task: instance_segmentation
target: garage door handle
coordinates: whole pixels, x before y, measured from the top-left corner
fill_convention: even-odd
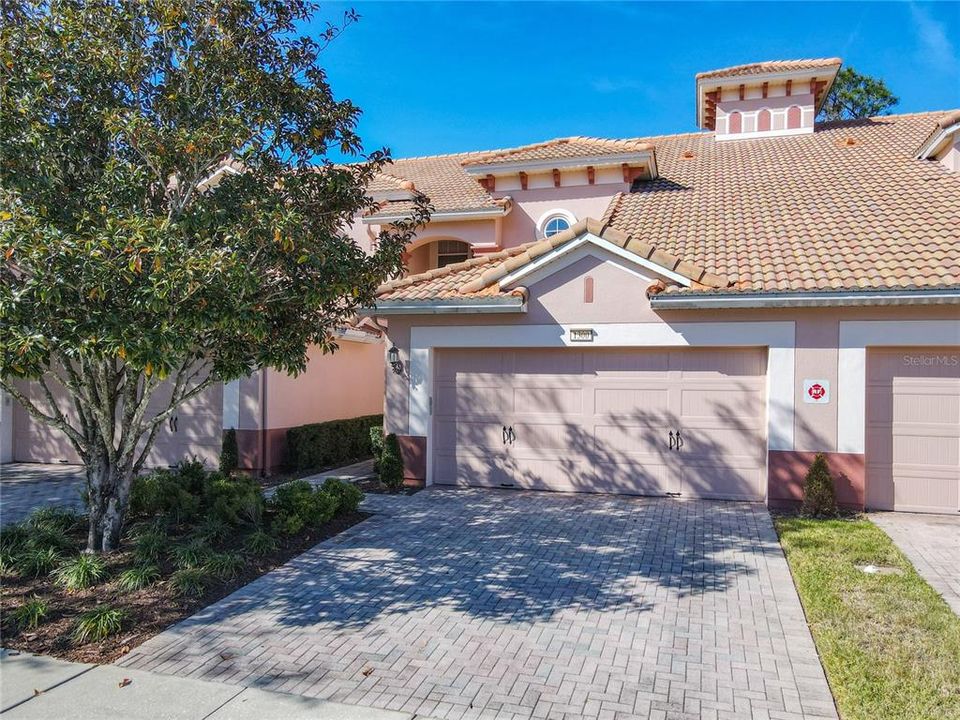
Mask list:
[[[502,431],[503,443],[507,445],[508,439],[508,435],[506,426],[502,426]]]
[[[516,439],[516,435],[512,426],[511,425],[508,429],[509,439],[510,444],[514,443]]]
[[[682,446],[683,446],[684,442],[681,436],[681,431],[678,429],[676,432],[676,449],[679,451]]]
[[[673,430],[669,431],[669,449],[672,450],[674,449],[674,435]]]

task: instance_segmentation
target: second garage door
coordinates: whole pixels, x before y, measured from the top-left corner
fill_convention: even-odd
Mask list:
[[[921,512],[956,513],[960,507],[960,349],[954,348],[924,348],[870,349],[867,363],[867,425],[866,429],[867,503],[869,508]]]
[[[679,494],[683,496],[763,500],[766,484],[765,350],[761,349],[705,350],[440,350],[436,353],[434,432],[434,481],[440,483],[625,494]]]

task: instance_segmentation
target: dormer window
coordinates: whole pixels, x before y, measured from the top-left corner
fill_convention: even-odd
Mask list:
[[[755,63],[697,74],[697,109],[699,126],[715,132],[715,139],[719,141],[813,133],[816,114],[824,102],[841,64],[838,58],[814,60],[780,61]]]
[[[537,225],[537,233],[539,238],[548,238],[563,232],[571,227],[576,221],[575,216],[568,211],[560,209],[555,209],[547,212],[542,215]]]

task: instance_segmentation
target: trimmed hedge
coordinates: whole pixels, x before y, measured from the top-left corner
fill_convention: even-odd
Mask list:
[[[287,430],[287,441],[288,463],[291,469],[299,471],[327,468],[347,464],[371,457],[373,453],[371,446],[370,427],[376,424],[383,425],[383,415],[373,415],[300,426]]]

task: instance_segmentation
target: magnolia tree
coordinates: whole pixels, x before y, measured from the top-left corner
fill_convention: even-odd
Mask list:
[[[402,248],[430,212],[424,198],[417,199],[410,220],[381,233],[370,254],[344,235],[343,227],[374,204],[363,189],[388,157],[384,150],[365,155],[355,129],[359,111],[350,101],[335,99],[319,61],[323,48],[356,17],[351,13],[311,38],[297,31],[317,9],[303,0],[212,0],[132,2],[109,0],[14,2],[3,3],[0,56],[0,385],[35,418],[63,432],[84,462],[89,493],[89,551],[116,549],[134,476],[141,470],[161,425],[183,404],[217,382],[230,381],[267,365],[294,374],[304,369],[309,344],[335,351],[334,333],[361,307],[373,303],[376,285],[401,271]],[[358,160],[345,166],[327,160],[331,148]],[[38,392],[25,393],[23,379],[37,384]]]

